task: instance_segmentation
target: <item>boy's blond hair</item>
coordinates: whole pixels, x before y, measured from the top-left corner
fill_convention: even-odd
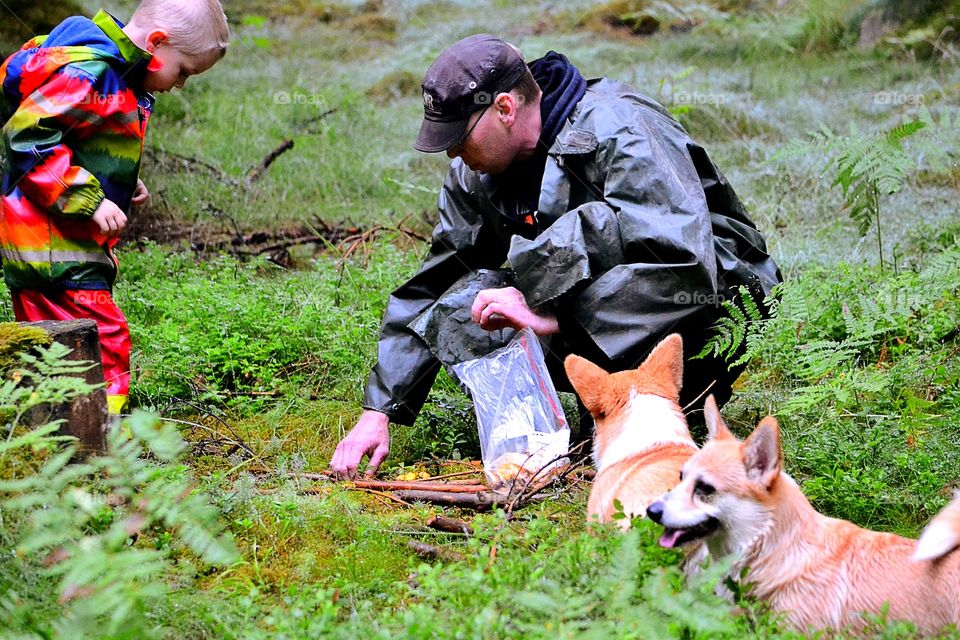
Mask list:
[[[215,55],[218,59],[224,55],[229,42],[229,30],[225,14],[219,0],[142,0],[135,11],[130,22],[146,29],[162,29],[169,34],[170,45],[188,56],[202,58]]]

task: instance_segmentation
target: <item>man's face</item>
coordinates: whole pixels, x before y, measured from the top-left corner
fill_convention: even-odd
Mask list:
[[[504,111],[499,99],[486,108],[471,115],[467,125],[468,135],[463,141],[447,150],[447,155],[452,159],[458,157],[472,170],[496,175],[507,169],[516,157],[516,149],[511,143],[510,132],[513,119],[504,117]]]

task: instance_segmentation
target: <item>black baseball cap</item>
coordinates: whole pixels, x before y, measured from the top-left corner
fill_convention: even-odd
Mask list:
[[[459,41],[444,51],[427,71],[422,83],[424,107],[424,119],[414,146],[417,150],[430,153],[444,151],[462,141],[471,114],[490,105],[497,94],[510,90],[520,81],[527,66],[517,48],[489,34],[475,34]]]

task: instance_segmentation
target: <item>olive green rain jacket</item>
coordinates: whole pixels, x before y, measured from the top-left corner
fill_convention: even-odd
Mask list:
[[[378,357],[366,389],[363,407],[386,413],[393,423],[412,424],[422,407],[440,365],[437,341],[460,341],[457,325],[464,327],[463,340],[470,340],[469,305],[437,335],[421,337],[413,325],[452,285],[482,269],[496,270],[508,264],[516,287],[523,292],[530,306],[555,312],[561,328],[560,339],[551,341],[551,351],[580,354],[610,371],[633,369],[666,334],[682,333],[687,357],[699,353],[722,310],[720,302],[732,298],[738,285],[745,285],[759,301],[781,280],[779,269],[767,252],[765,242],[729,184],[704,151],[660,105],[618,81],[589,80],[587,92],[549,150],[537,211],[528,211],[502,187],[498,177],[472,171],[458,158],[453,162],[438,199],[440,222],[433,232],[431,248],[419,271],[390,295],[378,347]],[[688,361],[684,380],[696,377],[703,361]]]

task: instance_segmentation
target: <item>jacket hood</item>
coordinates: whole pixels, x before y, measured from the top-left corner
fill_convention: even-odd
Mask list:
[[[105,11],[101,11],[92,19],[77,16],[69,18],[60,24],[47,36],[38,36],[29,41],[16,53],[9,57],[0,70],[3,94],[6,99],[8,108],[14,108],[25,96],[30,94],[60,68],[69,64],[96,61],[102,61],[117,69],[128,69],[132,72],[125,74],[130,79],[142,78],[152,55],[132,42],[122,30],[124,25]],[[5,119],[10,113],[0,113]]]
[[[67,19],[58,25],[49,35],[42,39],[41,48],[66,47],[81,47],[90,48],[90,57],[114,61],[118,63],[124,63],[123,56],[117,43],[93,20],[78,15]],[[116,23],[119,30],[123,28],[121,24]]]

